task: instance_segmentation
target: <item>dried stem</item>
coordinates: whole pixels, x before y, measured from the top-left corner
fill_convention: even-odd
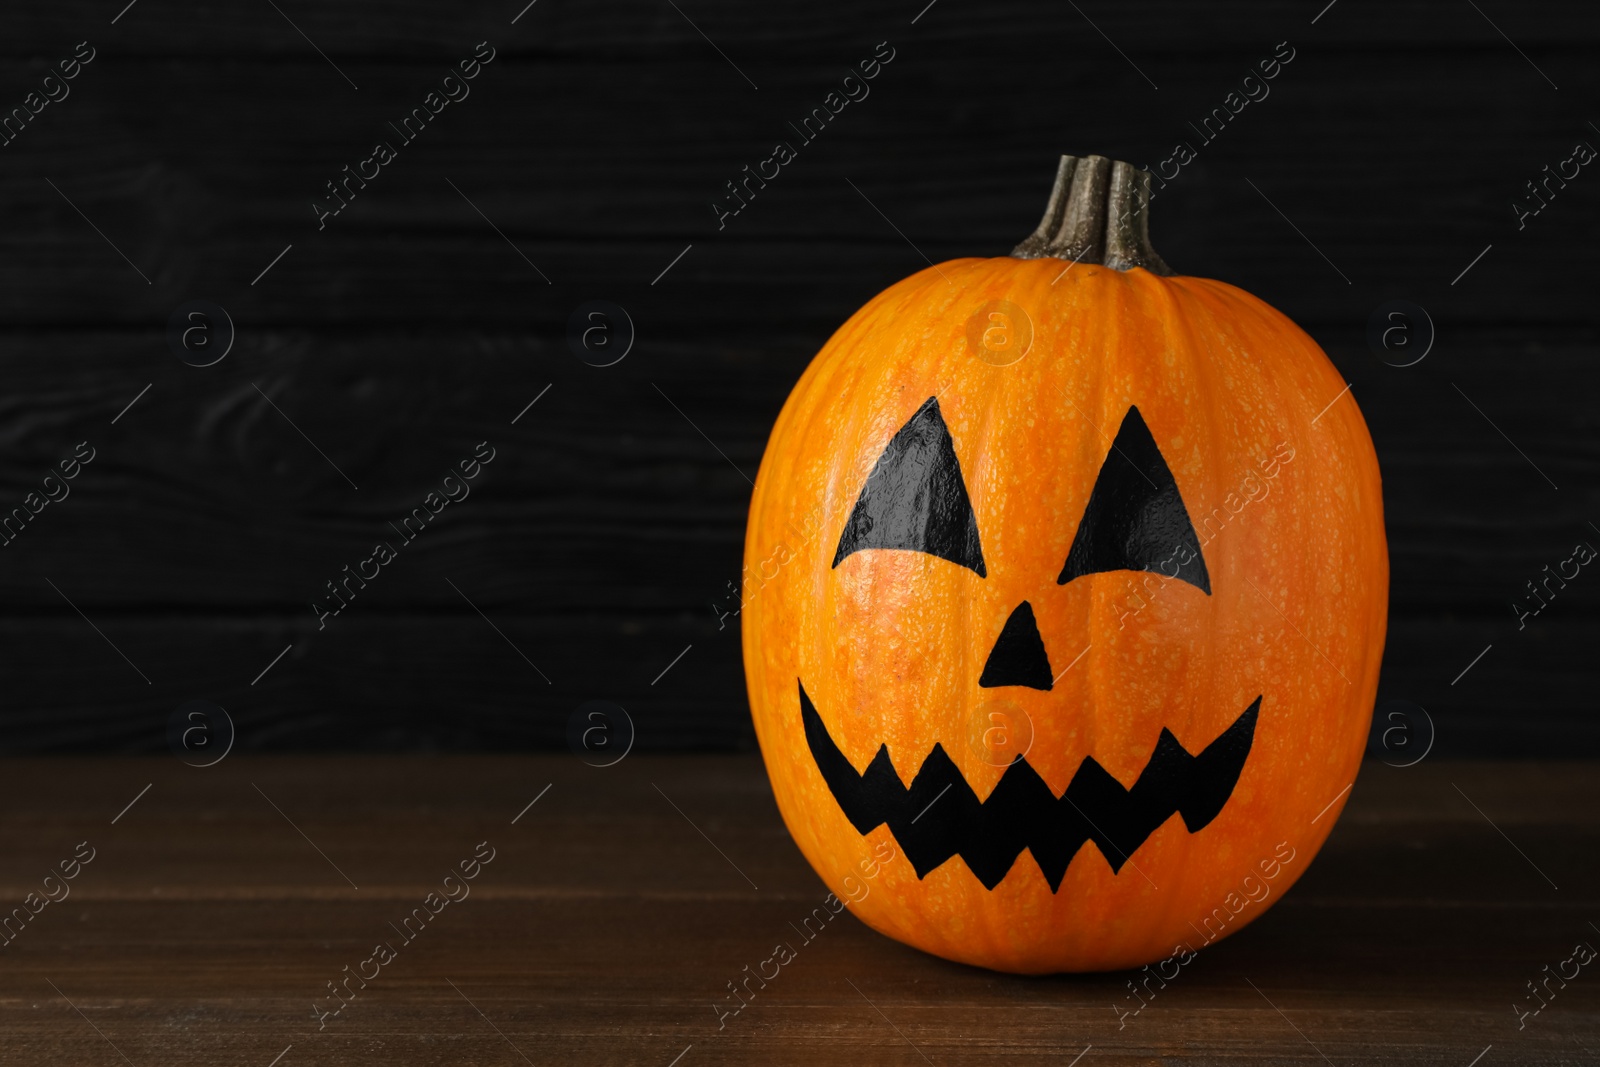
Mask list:
[[[1120,270],[1142,267],[1162,276],[1174,273],[1149,244],[1148,227],[1150,176],[1141,169],[1097,155],[1078,157],[1063,155],[1046,210],[1037,230],[1014,249],[1012,256],[1025,259],[1051,257],[1098,264]]]

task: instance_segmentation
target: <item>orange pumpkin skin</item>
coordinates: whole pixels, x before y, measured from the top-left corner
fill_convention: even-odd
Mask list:
[[[753,496],[746,543],[742,636],[754,725],[781,815],[801,851],[831,890],[876,931],[944,958],[1017,974],[1128,968],[1195,950],[1252,922],[1301,875],[1333,825],[1356,775],[1370,724],[1385,633],[1388,571],[1377,458],[1353,396],[1317,344],[1277,310],[1221,281],[1091,265],[1006,257],[958,259],[915,274],[875,297],[830,338],[793,390],[771,434]],[[859,834],[820,774],[803,730],[796,683],[802,684],[836,745],[859,773],[884,746],[906,785],[938,742],[982,800],[1000,779],[1008,755],[1032,734],[1025,757],[1057,797],[1089,756],[1127,788],[1141,775],[1164,727],[1197,755],[1261,696],[1253,743],[1231,796],[1211,822],[1192,834],[1174,813],[1114,873],[1093,840],[1080,847],[1055,892],[1027,850],[992,891],[955,855],[920,879],[887,825]],[[1056,582],[1114,435],[1131,405],[1141,411],[1197,530],[1212,592],[1160,574],[1125,569]],[[920,551],[860,550],[833,564],[841,533],[875,463],[896,431],[934,395],[955,446],[982,542],[987,576]],[[978,677],[1009,613],[1028,600],[1057,678],[1051,690],[979,688]],[[1003,300],[1031,319],[1032,343],[1021,360],[1002,366],[975,356],[968,320]]]

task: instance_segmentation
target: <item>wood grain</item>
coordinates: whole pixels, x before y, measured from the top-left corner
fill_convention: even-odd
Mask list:
[[[139,351],[138,334],[29,335],[0,368],[12,391],[0,400],[1,505],[13,507],[85,439],[98,451],[63,501],[48,505],[3,551],[19,563],[0,575],[5,612],[59,607],[59,598],[36,576],[71,574],[85,605],[301,609],[380,538],[400,542],[395,526],[486,440],[495,453],[459,503],[449,505],[363,595],[371,605],[443,607],[458,600],[437,574],[463,579],[497,603],[562,612],[607,607],[701,610],[739,577],[745,507],[769,426],[819,338],[779,338],[718,354],[692,344],[643,340],[639,356],[602,370],[580,364],[560,341],[529,334],[416,337],[391,332],[311,342],[306,335],[273,331],[240,339],[238,358],[203,372],[164,360],[110,374],[105,361]],[[1588,333],[1486,329],[1440,340],[1441,357],[1401,371],[1378,364],[1349,330],[1328,329],[1321,340],[1348,378],[1383,460],[1397,615],[1443,611],[1513,618],[1508,605],[1580,540],[1600,537],[1540,472],[1573,494],[1600,463],[1593,410],[1562,399],[1593,367]],[[1594,601],[1580,577],[1551,607],[1545,621],[1570,612],[1592,617]],[[1506,387],[1507,360],[1545,406]],[[111,424],[147,383],[151,389]]]
[[[751,744],[735,635],[713,613],[739,575],[745,507],[768,431],[791,385],[830,333],[875,292],[936,259],[1002,254],[1035,226],[1058,151],[1094,151],[1154,166],[1183,138],[1200,151],[1153,203],[1155,247],[1179,270],[1233,281],[1285,311],[1324,344],[1370,423],[1385,474],[1394,620],[1382,691],[1440,712],[1442,752],[1600,754],[1584,650],[1600,620],[1596,596],[1581,579],[1522,630],[1510,607],[1528,583],[1594,533],[1596,321],[1586,250],[1600,181],[1584,171],[1519,230],[1511,202],[1592,130],[1579,105],[1600,87],[1590,56],[1600,25],[1573,6],[1537,2],[1514,12],[1416,3],[1051,5],[1008,0],[998,5],[565,3],[519,4],[248,5],[220,17],[202,4],[141,2],[119,14],[76,1],[15,11],[0,47],[0,105],[15,103],[84,38],[99,54],[0,156],[0,507],[13,508],[81,440],[98,459],[0,555],[0,630],[8,636],[5,750],[160,749],[175,704],[202,695],[236,711],[242,747],[559,744],[565,718],[582,699],[614,698],[648,716],[641,747]],[[481,480],[323,632],[310,603],[482,440],[500,450]],[[483,39],[498,56],[343,212],[319,231],[310,202]],[[720,230],[711,203],[884,39],[896,57],[798,158]],[[1365,344],[1369,315],[1397,297],[1425,306],[1439,334],[1428,360],[1404,371],[1379,364]],[[628,359],[603,371],[578,362],[564,340],[573,308],[596,297],[621,303],[639,331]],[[234,351],[214,368],[186,367],[168,346],[168,315],[196,297],[221,303],[239,328]],[[1285,39],[1294,61],[1209,145],[1189,128]],[[77,612],[81,609],[151,678],[148,686]],[[288,644],[295,649],[258,687],[247,682]],[[655,687],[648,681],[688,644],[695,650]],[[1448,683],[1488,644],[1496,647],[1456,686]]]
[[[351,610],[320,633],[310,612],[271,615],[133,614],[92,611],[99,634],[68,609],[1,625],[13,688],[28,695],[8,709],[4,752],[167,751],[169,722],[181,704],[201,698],[223,706],[237,727],[239,749],[448,749],[565,748],[568,723],[587,700],[618,702],[631,715],[640,749],[754,749],[735,618],[719,631],[713,613],[601,611],[556,617],[518,613],[485,600],[478,602],[494,625],[467,607],[409,612]],[[1591,651],[1600,631],[1591,619],[1518,630],[1509,612],[1504,620],[1394,619],[1370,748],[1395,763],[1408,762],[1432,740],[1436,754],[1538,755],[1558,743],[1578,753],[1600,749],[1600,729],[1593,716]],[[1390,720],[1388,700],[1406,700],[1428,712]],[[1538,704],[1529,705],[1530,678],[1537,679]],[[289,648],[259,682],[251,683]],[[1507,708],[1526,709],[1508,720]]]
[[[1459,12],[1412,0],[1382,6],[1351,4],[1323,12],[1324,4],[1217,0],[1200,8],[1175,0],[1149,0],[1136,6],[1099,3],[1082,6],[1083,16],[1064,17],[1055,6],[1008,0],[981,7],[882,0],[746,6],[699,3],[673,8],[643,0],[611,0],[601,5],[555,0],[457,3],[444,8],[419,2],[383,3],[373,0],[348,0],[337,5],[283,8],[306,35],[334,57],[430,56],[450,41],[473,42],[486,35],[510,48],[542,55],[661,54],[697,60],[710,51],[695,24],[725,49],[757,49],[761,55],[807,54],[856,43],[873,33],[963,45],[1007,35],[1026,47],[1046,35],[1056,43],[1089,44],[1111,50],[1093,29],[1096,25],[1135,56],[1188,50],[1198,46],[1237,47],[1241,38],[1273,41],[1296,34],[1346,48],[1416,45],[1485,49],[1506,47],[1490,24],[1468,7]],[[74,41],[89,33],[140,55],[191,55],[177,47],[205,26],[209,56],[302,58],[311,48],[271,6],[239,10],[220,26],[207,5],[192,0],[133,9],[110,30],[104,28],[116,11],[85,0],[69,0],[46,9],[19,11],[9,51],[19,51],[18,42]],[[1581,7],[1544,1],[1493,16],[1524,48],[1559,50],[1593,43],[1600,33]],[[758,57],[734,55],[755,66]]]
[[[1179,270],[1238,283],[1303,321],[1357,320],[1398,289],[1444,320],[1585,320],[1581,272],[1540,270],[1570,247],[1568,229],[1592,217],[1596,183],[1576,179],[1519,231],[1511,202],[1592,130],[1525,66],[1518,71],[1461,51],[1356,59],[1306,50],[1209,146],[1189,128],[1237,82],[1242,63],[1197,54],[1172,57],[1164,91],[1135,95],[1119,84],[1134,75],[1117,55],[1084,45],[1069,66],[1042,54],[1023,60],[1029,94],[953,91],[945,71],[959,56],[906,49],[874,79],[872,95],[850,106],[723,230],[711,208],[745,165],[756,165],[842,76],[834,65],[790,64],[758,94],[722,64],[601,61],[572,66],[507,58],[483,70],[467,100],[449,107],[322,231],[312,205],[345,165],[355,166],[438,79],[432,65],[385,64],[372,71],[365,91],[332,98],[315,64],[97,60],[79,76],[73,96],[44,112],[5,152],[16,159],[0,183],[10,203],[0,313],[8,323],[160,325],[180,300],[206,293],[242,321],[314,323],[325,328],[396,319],[442,326],[560,324],[584,294],[553,291],[473,208],[473,203],[558,286],[611,291],[621,302],[656,297],[663,328],[702,336],[701,325],[830,329],[841,320],[817,299],[855,305],[932,259],[1003,254],[1036,225],[1059,151],[1085,148],[1154,167],[1184,138],[1200,153],[1154,201],[1155,247]],[[47,176],[156,284],[148,286],[45,180]],[[1574,97],[1595,92],[1597,73],[1585,64],[1565,78]],[[649,283],[691,241],[697,249],[653,292]],[[1498,246],[1459,286],[1449,283],[1490,242]],[[296,246],[257,286],[249,283],[289,243]],[[1425,88],[1466,81],[1467,100]],[[4,81],[23,84],[35,75],[14,62]]]
[[[297,346],[292,335],[270,334],[210,373],[157,364],[154,385],[114,427],[110,421],[142,388],[137,377],[104,375],[104,353],[135,350],[137,337],[109,333],[92,339],[34,337],[56,353],[49,363],[18,357],[0,364],[16,392],[0,403],[11,431],[3,489],[15,505],[82,436],[99,450],[62,502],[51,504],[4,549],[8,569],[0,576],[15,706],[9,750],[163,746],[166,715],[183,700],[205,696],[245,716],[244,746],[559,744],[565,718],[583,699],[613,699],[650,715],[644,747],[749,744],[737,634],[729,583],[739,582],[744,511],[759,452],[787,385],[774,368],[797,374],[810,353],[798,339],[711,361],[690,345],[654,343],[648,356],[596,371],[541,338],[519,335],[437,340],[388,335]],[[1556,730],[1566,746],[1600,746],[1587,715],[1594,598],[1582,577],[1522,628],[1510,604],[1593,530],[1555,507],[1561,496],[1449,383],[1456,379],[1569,491],[1595,463],[1595,436],[1582,409],[1536,421],[1507,410],[1494,382],[1507,349],[1553,380],[1584,374],[1588,356],[1582,336],[1534,343],[1518,331],[1488,330],[1453,342],[1452,366],[1387,369],[1348,343],[1328,346],[1351,377],[1383,458],[1395,581],[1385,692],[1449,714],[1442,752],[1539,752]],[[375,542],[401,543],[394,529],[485,438],[498,450],[463,501],[451,505],[339,614],[320,627],[311,603],[333,606],[325,585],[369,555]],[[1537,678],[1534,729],[1505,722],[1505,708],[1528,705],[1527,678]],[[80,609],[156,683],[149,687],[77,613]],[[260,688],[246,683],[289,643],[297,649]],[[696,651],[659,686],[646,684],[688,644]],[[1447,684],[1490,642],[1498,648],[1459,685]],[[548,686],[519,656],[526,655],[553,678]],[[353,491],[318,448],[361,486]]]
[[[36,1064],[141,1063],[369,1063],[671,1063],[736,1063],[992,1063],[999,1055],[1068,1061],[1092,1045],[1093,1062],[1316,1063],[1466,1064],[1491,1044],[1497,1061],[1551,1066],[1584,1062],[1600,1036],[1600,993],[1580,976],[1519,1032],[1512,1003],[1577,941],[1591,941],[1600,802],[1592,763],[1424,763],[1408,771],[1367,766],[1333,835],[1304,879],[1254,925],[1207,949],[1135,1016],[1124,973],[1024,980],[946,963],[894,943],[841,915],[720,1031],[712,1003],[825,895],[784,831],[755,757],[634,757],[603,771],[564,757],[232,758],[204,772],[166,760],[10,760],[0,767],[1,900],[19,900],[82,840],[97,850],[64,901],[50,905],[6,948],[0,1002],[8,1059]],[[466,899],[450,906],[320,1031],[311,1004],[379,939],[481,841],[496,850]],[[150,792],[110,823],[148,782]]]

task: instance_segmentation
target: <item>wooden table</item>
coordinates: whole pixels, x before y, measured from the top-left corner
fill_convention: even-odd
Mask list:
[[[1600,976],[1584,970],[1520,1029],[1513,1004],[1531,1006],[1525,985],[1568,957],[1579,940],[1600,945],[1600,776],[1593,765],[1429,762],[1404,770],[1368,765],[1334,834],[1312,868],[1279,905],[1241,934],[1203,952],[1139,1014],[1120,1022],[1114,1005],[1129,1006],[1125,975],[1014,978],[946,963],[880,937],[848,916],[831,925],[721,1030],[713,1005],[825,892],[781,826],[756,756],[632,756],[613,768],[589,768],[571,757],[233,757],[207,770],[169,760],[63,759],[0,762],[0,904],[22,907],[28,892],[64,892],[46,873],[76,853],[94,857],[66,884],[70,895],[46,905],[0,949],[0,1064],[988,1064],[1006,1056],[1045,1064],[1195,1063],[1496,1065],[1600,1063]],[[476,852],[494,857],[468,883],[470,895],[443,906],[406,941],[391,925],[439,891],[463,892],[446,874]],[[350,968],[378,974],[335,1015],[328,986]],[[380,940],[399,946],[393,960],[365,963]]]

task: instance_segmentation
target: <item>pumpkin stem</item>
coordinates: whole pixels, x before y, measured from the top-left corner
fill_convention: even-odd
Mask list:
[[[1024,259],[1051,257],[1098,264],[1125,271],[1139,266],[1161,276],[1175,273],[1151,247],[1148,234],[1148,211],[1150,196],[1150,174],[1136,167],[1098,155],[1079,157],[1063,154],[1044,217],[1035,232],[1014,248],[1011,256]]]

